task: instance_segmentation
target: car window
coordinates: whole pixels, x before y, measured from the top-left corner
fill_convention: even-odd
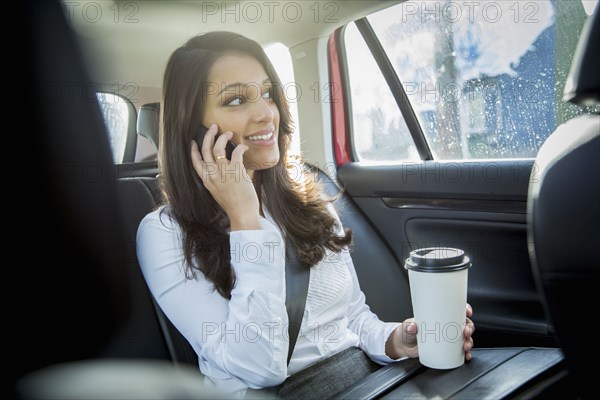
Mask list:
[[[276,43],[264,48],[265,52],[273,65],[280,79],[284,94],[288,102],[290,112],[294,126],[294,131],[292,136],[292,140],[289,151],[291,155],[300,155],[300,132],[297,103],[298,99],[298,94],[296,85],[294,81],[294,73],[292,59],[288,48],[281,43]]]
[[[127,100],[120,96],[110,93],[102,92],[98,92],[97,97],[104,119],[106,125],[113,156],[114,163],[122,163],[124,159],[128,135],[130,119],[136,117],[130,115],[131,109],[128,105]]]
[[[373,14],[367,18],[400,80],[427,140],[434,159],[486,159],[534,157],[546,138],[563,122],[581,113],[595,111],[562,102],[562,94],[579,35],[588,14],[581,1],[549,1],[482,1],[478,2],[442,1],[409,1]],[[376,115],[381,97],[374,103],[368,96],[358,95],[356,87],[351,84],[352,108]],[[365,57],[360,36],[347,29],[345,39],[348,62],[359,52]],[[371,135],[375,147],[384,145],[388,138],[385,133],[373,131]],[[373,158],[356,149],[359,160]],[[395,152],[398,161],[406,159],[406,154]],[[386,154],[382,160],[389,161],[390,156]],[[352,82],[352,66],[348,65]],[[355,144],[358,133],[354,131]]]
[[[346,44],[351,43],[352,51],[347,51],[348,78],[350,89],[352,111],[352,142],[357,157],[362,161],[375,161],[379,162],[394,161],[399,159],[408,160],[418,160],[419,156],[407,126],[395,101],[390,89],[355,24],[351,23],[346,27],[345,38]]]

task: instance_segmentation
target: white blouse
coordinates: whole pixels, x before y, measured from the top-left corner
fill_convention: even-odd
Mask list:
[[[278,385],[291,375],[336,353],[353,346],[361,348],[377,363],[384,364],[394,361],[385,354],[385,342],[399,323],[384,323],[367,307],[348,249],[336,254],[328,250],[324,259],[311,268],[307,300],[299,334],[289,365],[287,365],[288,341],[288,318],[285,303],[285,241],[267,209],[263,209],[266,218],[261,218],[261,229],[230,232],[231,264],[237,278],[230,300],[223,298],[199,271],[193,280],[186,280],[180,226],[161,208],[149,214],[142,220],[137,233],[137,254],[143,274],[152,294],[168,318],[190,343],[199,357],[200,370],[215,386],[231,395],[243,397],[247,388],[261,388]],[[338,221],[339,235],[344,233],[335,209],[330,204],[330,211]]]

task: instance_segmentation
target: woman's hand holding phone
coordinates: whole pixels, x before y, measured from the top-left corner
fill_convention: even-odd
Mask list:
[[[233,138],[233,132],[225,132],[217,137],[218,127],[214,123],[206,132],[201,144],[192,141],[191,152],[192,162],[195,170],[207,189],[229,217],[232,231],[239,230],[245,230],[260,229],[259,204],[257,193],[243,163],[243,155],[248,150],[248,146],[241,144],[236,146],[231,155],[231,160],[227,160],[226,153],[227,142]]]
[[[233,150],[234,150],[237,145],[232,141],[228,140],[226,144],[225,151],[225,155],[228,160],[231,160]],[[196,142],[197,142],[199,146],[201,146],[204,140],[204,138],[208,130],[204,125],[201,125],[198,135],[196,137]]]

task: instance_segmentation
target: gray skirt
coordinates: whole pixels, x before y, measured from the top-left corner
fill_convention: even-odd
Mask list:
[[[374,372],[382,366],[374,362],[361,350],[355,347],[351,347],[340,352],[289,377],[278,386],[261,390],[249,390],[246,397],[256,399],[260,398],[299,399],[326,399],[331,397]]]

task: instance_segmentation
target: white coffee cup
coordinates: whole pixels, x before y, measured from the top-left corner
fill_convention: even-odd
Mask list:
[[[458,367],[464,364],[464,355],[463,346],[464,340],[463,331],[466,320],[466,305],[468,269],[471,265],[469,258],[459,249],[440,247],[419,249],[412,251],[404,266],[408,270],[414,318],[418,328],[417,339],[420,363],[428,367],[438,369],[449,369]]]

